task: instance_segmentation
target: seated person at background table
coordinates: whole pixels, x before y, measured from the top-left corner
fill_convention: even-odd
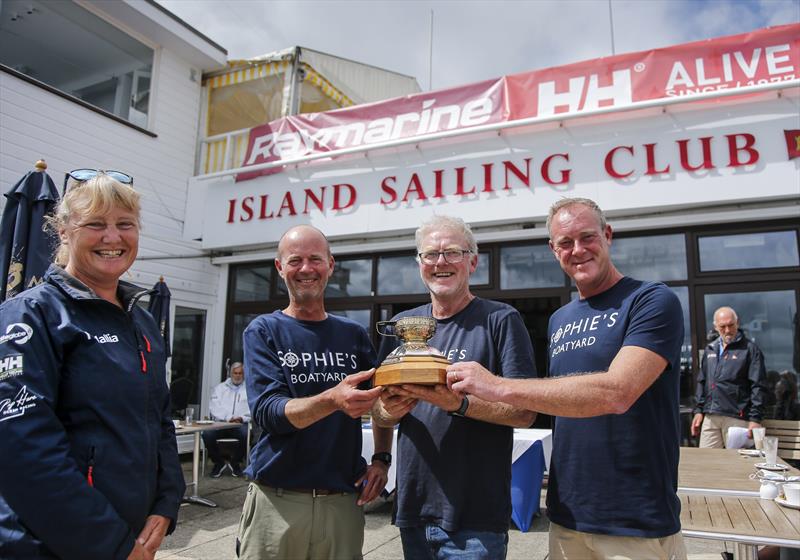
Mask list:
[[[247,447],[248,424],[250,416],[245,385],[243,363],[235,362],[229,366],[229,378],[223,382],[214,387],[210,401],[209,412],[212,420],[239,424],[239,426],[227,429],[206,431],[202,433],[203,440],[214,466],[209,476],[216,478],[220,477],[224,469],[228,467],[235,478],[242,475],[241,464]],[[218,443],[218,439],[238,439],[238,444],[232,451],[230,463],[226,465],[225,460],[220,451]]]
[[[0,535],[0,559],[145,560],[153,559],[164,536],[174,529],[184,489],[166,380],[164,341],[152,316],[135,303],[149,291],[119,279],[133,264],[137,254],[140,223],[140,195],[130,186],[134,179],[120,172],[83,169],[70,172],[68,188],[49,223],[60,237],[60,248],[42,283],[0,304],[0,399]]]
[[[700,366],[697,380],[695,413],[691,427],[692,436],[700,435],[699,447],[720,448],[725,446],[729,426],[748,428],[748,437],[752,439],[752,429],[760,427],[766,398],[766,376],[763,355],[757,345],[746,338],[741,330],[736,312],[731,307],[721,307],[714,312],[713,326],[720,336],[706,347]]]
[[[390,386],[385,389],[373,414],[376,425],[390,426],[399,421],[398,444],[397,489],[393,522],[399,527],[405,559],[461,558],[499,560],[506,557],[511,506],[511,460],[513,445],[513,426],[528,428],[535,419],[535,413],[454,393],[443,384],[434,386],[412,385]],[[435,317],[437,323],[435,334],[428,343],[454,361],[477,360],[504,377],[524,377],[535,375],[533,347],[520,314],[509,305],[476,297],[469,290],[469,277],[477,268],[478,248],[470,227],[462,219],[436,215],[418,228],[415,235],[419,273],[430,294],[431,303],[401,313],[393,319],[411,315]],[[379,357],[384,358],[400,343],[396,338],[383,337]]]
[[[491,401],[498,401],[556,416],[547,495],[547,509],[550,520],[549,556],[551,560],[616,559],[646,560],[686,558],[680,523],[680,502],[676,493],[680,442],[679,401],[680,354],[683,337],[683,317],[680,302],[671,290],[661,283],[638,281],[622,275],[609,259],[612,231],[599,207],[590,199],[566,198],[553,204],[546,223],[550,234],[550,247],[565,273],[575,281],[579,297],[552,314],[549,323],[549,378],[522,380],[496,377],[476,363],[456,362],[448,368],[448,385],[457,391]]]
[[[287,286],[290,302],[287,308],[255,318],[246,329],[243,336],[247,391],[253,422],[264,430],[252,451],[246,474],[251,479],[238,531],[239,559],[361,559],[365,524],[363,505],[378,496],[385,486],[391,457],[392,429],[373,429],[375,454],[369,467],[361,455],[362,443],[361,416],[372,408],[382,388],[361,390],[358,385],[369,381],[374,372],[375,353],[365,329],[350,319],[326,313],[324,303],[325,288],[335,266],[327,240],[317,228],[303,225],[288,229],[279,242],[275,267]]]
[[[774,415],[774,419],[785,420],[800,420],[800,403],[798,403],[798,389],[795,375],[792,371],[786,370],[779,373],[779,379],[775,386],[775,393],[776,401]]]

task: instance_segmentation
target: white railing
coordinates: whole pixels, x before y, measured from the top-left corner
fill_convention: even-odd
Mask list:
[[[250,129],[241,129],[202,138],[199,143],[199,163],[196,175],[204,175],[240,167],[243,163]]]

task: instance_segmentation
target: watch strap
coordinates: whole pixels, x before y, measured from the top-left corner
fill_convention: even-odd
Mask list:
[[[469,401],[467,397],[468,396],[464,396],[460,406],[457,410],[449,412],[447,413],[451,416],[466,417],[466,413],[469,405]]]
[[[387,452],[380,452],[373,454],[371,458],[371,462],[380,461],[384,463],[388,466],[391,466],[392,462],[392,457],[391,453]]]

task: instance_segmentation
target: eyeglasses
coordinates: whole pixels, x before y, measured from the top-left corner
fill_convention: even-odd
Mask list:
[[[80,169],[76,169],[66,173],[64,180],[63,191],[65,193],[68,182],[70,178],[80,183],[90,180],[100,174],[104,174],[123,184],[133,186],[133,177],[123,172],[112,170],[105,170],[82,168]]]
[[[433,265],[438,264],[439,256],[443,256],[446,263],[453,264],[457,264],[463,261],[465,256],[473,252],[469,250],[453,249],[449,249],[445,251],[430,251],[418,253],[418,261],[427,265]]]

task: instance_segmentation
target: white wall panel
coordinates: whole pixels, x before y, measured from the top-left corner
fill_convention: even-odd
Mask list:
[[[143,228],[140,240],[140,257],[164,256],[165,260],[140,260],[132,268],[124,279],[149,288],[163,275],[177,301],[209,310],[208,321],[225,313],[221,310],[217,313],[220,267],[211,264],[209,258],[170,258],[176,255],[199,254],[199,244],[182,240],[182,234],[188,179],[193,173],[201,88],[200,83],[190,80],[191,67],[172,52],[161,51],[154,69],[155,75],[150,111],[150,130],[157,134],[155,138],[122,124],[9,74],[0,72],[0,190],[5,191],[31,169],[39,158],[47,160],[49,173],[60,190],[66,170],[84,166],[116,169],[130,173],[134,178],[134,186],[142,195]],[[218,364],[206,361],[205,372],[218,371]],[[0,196],[0,210],[5,203],[5,197]]]

